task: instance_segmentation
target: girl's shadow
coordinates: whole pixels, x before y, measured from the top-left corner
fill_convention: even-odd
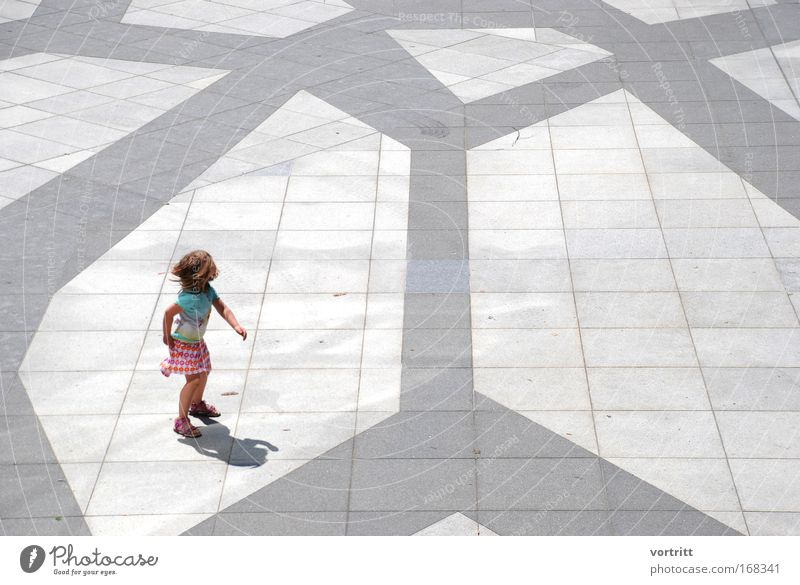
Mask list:
[[[214,457],[232,466],[253,467],[258,467],[266,463],[269,453],[280,451],[277,447],[267,441],[258,439],[239,439],[231,436],[229,428],[211,418],[199,417],[207,427],[201,430],[207,431],[200,438],[181,437],[178,441],[194,448],[197,452],[209,457]]]

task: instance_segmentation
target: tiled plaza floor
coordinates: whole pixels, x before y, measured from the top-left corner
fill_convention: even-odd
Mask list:
[[[0,527],[4,534],[343,534],[572,535],[800,534],[800,215],[800,4],[793,0],[0,0]],[[214,366],[206,395],[224,414],[203,422],[201,439],[179,439],[171,430],[181,381],[160,375],[162,314],[177,292],[167,270],[177,258],[193,248],[208,249],[222,270],[215,287],[251,333],[244,343],[218,318],[206,333]]]

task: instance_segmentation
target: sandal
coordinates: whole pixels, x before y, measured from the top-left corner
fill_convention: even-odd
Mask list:
[[[176,418],[173,427],[174,432],[185,437],[194,438],[202,436],[200,430],[192,426],[188,418]]]
[[[218,417],[222,414],[213,405],[209,404],[204,401],[200,401],[199,403],[192,403],[189,412],[190,415],[200,417],[209,417],[213,418]]]

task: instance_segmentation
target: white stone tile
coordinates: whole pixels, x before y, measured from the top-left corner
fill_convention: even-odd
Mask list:
[[[507,151],[471,150],[466,152],[467,158],[467,175],[522,175],[550,174],[554,173],[552,154],[544,150]]]
[[[367,413],[390,413],[399,412],[401,387],[401,377],[402,371],[400,367],[388,368],[362,369],[361,374],[358,396],[359,424],[359,433],[365,423],[363,415]],[[399,360],[394,364],[399,366]],[[374,424],[378,423],[377,419]]]
[[[121,415],[118,420],[104,460],[106,465],[110,462],[177,461],[227,461],[231,450],[233,430],[235,426],[238,413],[224,413],[211,424],[203,424],[197,420],[193,420],[201,430],[202,436],[196,440],[177,440],[173,428],[177,411],[167,414],[133,414]]]
[[[568,410],[590,410],[590,403],[585,374],[583,368],[474,368],[473,373],[473,390],[515,411]]]
[[[366,329],[403,329],[404,293],[371,293],[367,298]]]
[[[369,286],[369,291],[377,293],[405,292],[406,279],[406,260],[385,260],[375,259],[370,261]]]
[[[800,326],[789,298],[785,293],[777,292],[682,292],[682,297],[690,325],[694,327],[787,327]]]
[[[677,292],[581,292],[574,295],[581,327],[586,328],[650,327],[685,327],[686,323],[680,297]]]
[[[378,167],[378,153],[358,151],[347,152],[325,151],[307,155],[297,159],[292,164],[292,175],[318,176],[333,175],[376,175]]]
[[[638,148],[635,135],[631,126],[553,126],[550,131],[553,149],[591,149],[596,150],[600,148],[605,149],[633,149]]]
[[[595,411],[595,421],[601,456],[605,457],[710,458],[724,458],[725,454],[720,441],[713,415],[710,411],[689,412],[685,411]]]
[[[115,331],[123,327],[128,330],[143,330],[147,329],[155,308],[158,294],[138,294],[119,295],[105,294],[99,295],[60,294],[53,298],[39,326],[39,331]],[[108,318],[113,314],[114,319]]]
[[[566,328],[577,327],[574,299],[572,293],[471,293],[472,328],[505,329],[513,329]]]
[[[470,258],[487,260],[498,259],[549,259],[566,258],[563,230],[475,230],[470,232],[469,244]]]
[[[632,368],[589,368],[587,372],[593,407],[599,410],[710,410],[703,378],[699,368]]]
[[[723,199],[738,198],[743,198],[747,196],[741,180],[735,173],[729,172],[672,172],[668,173],[652,173],[648,176],[654,199],[706,199],[719,198]]]
[[[643,173],[631,174],[590,174],[583,173],[579,174],[560,175],[557,180],[561,201],[578,200],[598,200],[602,201],[617,200],[651,199],[647,176]]]
[[[763,233],[773,257],[800,257],[800,229],[796,226],[789,228],[764,228]]]
[[[468,197],[470,202],[475,201],[527,201],[558,200],[558,192],[556,185],[555,177],[551,175],[470,175],[468,182]]]
[[[380,202],[374,205],[374,230],[405,230],[408,224],[409,210],[409,203],[406,201],[399,201],[395,202]]]
[[[186,381],[185,377],[176,375],[165,377],[156,367],[149,370],[141,370],[134,373],[120,413],[127,415],[146,414],[165,414],[173,417],[177,416],[179,393]],[[204,395],[204,399],[215,405],[222,414],[235,413],[239,411],[239,406],[244,389],[246,370],[223,370],[214,368],[209,376]]]
[[[259,329],[359,329],[364,327],[366,308],[366,295],[354,293],[340,294],[276,294],[265,294],[259,321]]]
[[[185,254],[198,248],[212,250],[215,260],[224,260],[227,267],[231,261],[246,260],[269,260],[272,256],[276,235],[274,231],[232,230],[204,230],[188,231],[182,232],[175,251],[174,261],[178,260]]]
[[[672,261],[675,278],[681,291],[784,291],[784,286],[772,259],[736,259],[676,259]]]
[[[63,287],[60,292],[72,294],[97,294],[158,293],[163,285],[166,273],[169,267],[169,262],[159,261],[97,261],[89,266]]]
[[[642,292],[671,291],[676,289],[669,259],[572,259],[570,263],[575,291],[615,292],[620,291]]]
[[[115,414],[119,412],[131,378],[131,373],[127,371],[67,372],[21,372],[20,378],[38,415]]]
[[[663,234],[671,258],[747,258],[768,257],[770,253],[760,228],[679,228],[677,229],[664,229]]]
[[[281,217],[281,203],[205,202],[193,202],[189,210],[183,230],[276,230]]]
[[[789,368],[704,368],[704,373],[712,403],[717,410],[797,410],[800,403],[800,394],[797,390],[800,385],[800,370]]]
[[[800,420],[800,412],[739,412],[723,411],[717,413],[718,426],[729,458],[777,458],[800,459],[800,444],[797,440]]]
[[[582,174],[603,173],[633,174],[645,172],[639,150],[633,148],[627,149],[608,149],[553,150],[556,171],[559,175],[566,174]]]
[[[374,201],[376,197],[376,178],[372,176],[298,176],[292,175],[289,180],[286,196],[287,202],[320,202],[324,201],[349,202],[359,202]]]
[[[566,233],[567,247],[571,258],[667,258],[667,253],[660,230],[656,229],[579,229],[575,230],[567,229]]]
[[[662,227],[667,228],[705,228],[728,227],[738,228],[755,227],[759,226],[749,201],[745,199],[716,199],[710,200],[693,199],[689,200],[657,200],[656,204]]]
[[[223,462],[198,461],[188,462],[154,462],[111,462],[104,464],[87,510],[88,515],[170,514],[201,513],[216,513],[226,468]],[[185,449],[191,449],[190,445],[185,445]],[[175,481],[176,476],[182,481]]]
[[[288,231],[279,233],[276,243],[274,257],[279,260],[320,260],[324,259],[339,260],[350,260],[369,259],[373,232],[363,231]]]
[[[117,421],[117,414],[103,415],[54,415],[40,416],[39,420],[53,449],[55,455],[58,461],[66,463],[93,462],[102,462]]]
[[[800,347],[797,342],[800,338],[800,328],[742,329],[730,328],[716,329],[695,328],[692,333],[700,362],[703,367],[800,367]]]
[[[381,369],[398,367],[401,362],[403,331],[402,329],[397,329],[369,330],[364,330],[363,351],[361,366],[363,368],[376,368]]]
[[[473,363],[476,368],[487,367],[579,367],[584,364],[577,330],[571,329],[549,330],[510,330],[476,329],[473,333]]]
[[[583,348],[587,367],[697,367],[697,361],[688,330],[682,329],[587,329],[582,331]]]
[[[372,230],[375,211],[375,205],[371,203],[286,203],[284,207],[280,221],[282,230]]]
[[[751,205],[760,225],[765,228],[780,227],[788,227],[792,228],[798,226],[798,219],[784,209],[776,202],[769,199],[755,199],[751,197]]]
[[[93,536],[174,536],[192,528],[210,517],[211,513],[203,514],[173,514],[137,515],[87,516],[83,517]]]
[[[36,333],[20,369],[35,371],[108,371],[132,370],[145,337],[144,331],[118,331],[114,333],[92,331],[48,332],[43,331]],[[114,360],[109,360],[109,356],[114,356]]]
[[[745,515],[750,534],[754,536],[795,536],[800,535],[800,513],[794,512],[747,512]]]
[[[287,193],[286,189],[288,178],[284,176],[269,176],[245,175],[205,186],[195,190],[192,203],[207,202],[222,202],[226,203],[237,202],[259,203],[276,202],[281,202]]]
[[[469,220],[470,228],[478,230],[483,229],[558,229],[562,227],[561,218],[561,211],[557,202],[474,202],[469,205]]]
[[[652,201],[641,200],[623,201],[615,201],[562,201],[561,206],[563,214],[564,227],[570,229],[601,228],[659,228],[659,222]]]
[[[295,260],[291,261],[276,260],[271,263],[267,287],[267,293],[327,293],[348,292],[357,293],[367,291],[367,281],[370,274],[370,264],[368,260],[327,261],[314,261],[310,260],[302,261]]]
[[[730,459],[730,466],[744,511],[787,512],[800,512],[800,468],[795,460],[785,459]]]
[[[407,230],[376,230],[373,232],[372,253],[372,259],[389,259],[394,260],[405,259],[407,255]]]
[[[363,332],[359,330],[331,330],[301,331],[293,330],[283,331],[271,330],[260,333],[254,345],[251,367],[256,369],[271,368],[359,368],[361,361],[361,352]]]
[[[470,288],[474,292],[549,292],[570,291],[572,287],[570,281],[569,262],[563,259],[543,260],[486,260],[470,259]]]

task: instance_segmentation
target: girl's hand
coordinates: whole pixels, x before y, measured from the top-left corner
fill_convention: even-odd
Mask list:
[[[237,325],[234,329],[242,338],[243,342],[247,337],[247,332],[245,328],[240,325]]]
[[[172,335],[164,335],[163,338],[163,343],[168,346],[170,350],[173,348],[174,344],[174,339],[170,336]]]

